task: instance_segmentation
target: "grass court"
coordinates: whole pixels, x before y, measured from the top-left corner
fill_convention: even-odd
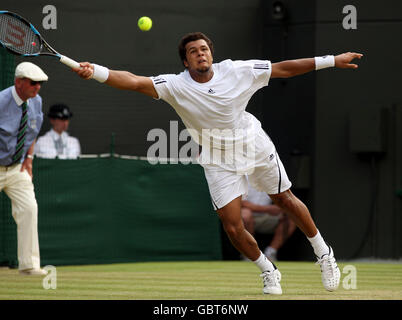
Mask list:
[[[342,273],[340,287],[336,292],[327,292],[322,286],[319,266],[311,262],[278,262],[277,266],[282,274],[282,284],[283,296],[262,295],[262,284],[257,267],[250,262],[236,261],[204,261],[200,262],[155,262],[102,265],[57,266],[57,289],[44,289],[43,284],[44,277],[36,276],[21,276],[16,269],[0,268],[0,300],[160,300],[325,300],[402,300],[402,263],[393,263],[346,262],[338,264]],[[352,274],[350,270],[354,267],[356,271],[356,288],[353,290]]]

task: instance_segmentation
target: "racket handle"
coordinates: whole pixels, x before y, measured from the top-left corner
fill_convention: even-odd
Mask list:
[[[80,64],[77,62],[65,56],[61,55],[60,56],[60,62],[61,62],[66,65],[72,68],[80,68]]]

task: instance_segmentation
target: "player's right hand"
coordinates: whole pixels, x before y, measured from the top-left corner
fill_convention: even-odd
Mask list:
[[[82,78],[88,80],[92,78],[94,70],[94,66],[88,62],[81,62],[80,64],[80,68],[74,69],[72,70],[75,72]]]

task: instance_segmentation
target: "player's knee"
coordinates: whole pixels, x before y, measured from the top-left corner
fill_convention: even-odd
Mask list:
[[[225,232],[227,233],[228,237],[232,239],[236,239],[239,238],[244,231],[244,226],[239,224],[227,224],[225,225],[224,226]]]
[[[296,200],[296,197],[288,190],[286,191],[281,193],[274,196],[272,196],[272,199],[275,204],[276,205],[285,210],[293,206]]]

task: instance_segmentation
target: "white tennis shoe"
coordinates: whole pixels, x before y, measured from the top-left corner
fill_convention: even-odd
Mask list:
[[[281,274],[278,269],[275,269],[275,270],[271,272],[267,271],[263,272],[260,276],[262,277],[264,286],[263,289],[263,293],[266,294],[270,294],[281,295],[282,291],[280,283],[281,279]]]
[[[329,291],[334,291],[338,288],[340,281],[340,271],[337,265],[332,248],[329,245],[329,253],[324,255],[319,258],[317,256],[317,260],[316,264],[319,264],[321,269],[322,281],[325,289]]]

